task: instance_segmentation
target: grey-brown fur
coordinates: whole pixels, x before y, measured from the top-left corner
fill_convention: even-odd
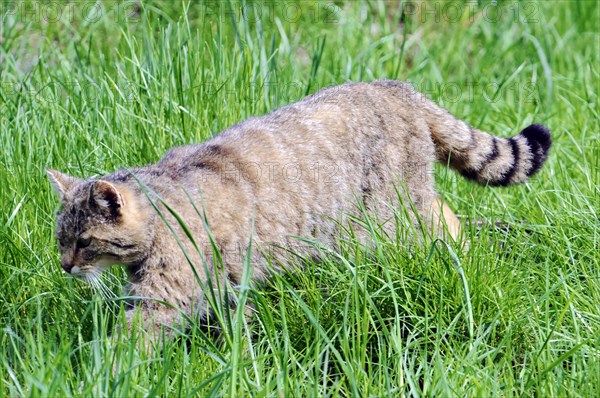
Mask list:
[[[273,243],[284,245],[294,241],[290,237],[309,237],[328,244],[334,241],[336,221],[356,212],[356,200],[361,201],[391,229],[395,228],[389,204],[398,205],[396,187],[404,186],[420,217],[435,229],[444,221],[454,237],[458,232],[458,222],[450,210],[440,202],[434,189],[433,163],[437,159],[482,184],[505,185],[523,182],[540,168],[546,158],[551,142],[549,133],[543,126],[533,125],[511,139],[498,138],[473,128],[455,118],[404,83],[393,81],[380,81],[372,83],[347,84],[325,89],[298,102],[258,118],[251,118],[228,129],[205,143],[171,149],[160,162],[145,167],[121,171],[98,179],[80,180],[49,170],[53,184],[62,197],[63,210],[58,217],[57,235],[61,243],[63,269],[86,278],[115,263],[125,264],[131,274],[131,293],[145,298],[139,306],[146,323],[156,325],[173,324],[178,317],[175,310],[156,304],[152,299],[167,301],[189,313],[194,306],[203,314],[206,306],[203,291],[173,234],[148,199],[152,198],[188,253],[203,283],[208,279],[201,258],[174,218],[157,199],[161,198],[184,219],[200,246],[210,271],[213,263],[206,230],[198,213],[206,212],[208,225],[223,256],[224,269],[212,283],[239,282],[243,271],[241,256],[249,241],[253,226],[254,248],[264,248]],[[264,261],[254,265],[253,277],[259,281],[268,274]]]

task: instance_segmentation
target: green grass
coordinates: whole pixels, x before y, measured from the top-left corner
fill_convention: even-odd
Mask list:
[[[447,396],[554,396],[591,397],[600,395],[600,161],[598,7],[595,1],[501,2],[499,6],[436,2],[414,3],[402,16],[400,2],[213,2],[204,6],[157,1],[107,2],[92,11],[91,2],[53,3],[27,1],[1,5],[0,46],[0,307],[0,396]],[[375,249],[367,249],[346,238],[338,252],[325,252],[321,261],[305,261],[304,271],[276,276],[249,297],[258,312],[254,320],[235,323],[222,340],[210,339],[196,324],[185,337],[165,342],[162,352],[146,356],[134,336],[125,336],[115,350],[106,339],[118,321],[117,303],[62,273],[54,237],[54,211],[58,204],[44,173],[47,166],[85,177],[158,160],[172,146],[204,140],[234,123],[293,101],[330,84],[383,78],[409,80],[442,106],[477,127],[508,137],[534,121],[550,126],[555,143],[546,166],[529,184],[507,189],[479,188],[440,166],[437,170],[438,189],[465,220],[503,220],[511,230],[467,227],[468,252],[436,241],[408,250],[401,237],[383,238],[374,227]],[[117,295],[126,278],[117,267],[111,274],[109,288]]]

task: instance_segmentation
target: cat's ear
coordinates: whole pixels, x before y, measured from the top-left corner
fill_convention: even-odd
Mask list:
[[[81,182],[81,180],[55,170],[47,169],[47,173],[54,189],[61,199],[64,198],[65,193],[73,187]]]
[[[125,205],[125,201],[123,196],[119,191],[117,187],[111,183],[103,180],[96,180],[91,187],[90,201],[93,201],[101,210],[106,211],[113,215],[119,215]]]

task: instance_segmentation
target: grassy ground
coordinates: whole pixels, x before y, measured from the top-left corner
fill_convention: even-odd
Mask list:
[[[598,4],[594,1],[506,2],[467,5],[457,2],[417,2],[403,8],[400,2],[213,2],[186,6],[166,0],[137,2],[20,2],[0,4],[0,142],[0,396],[424,396],[598,396],[600,387],[600,164]],[[117,168],[156,161],[171,146],[203,140],[247,116],[261,114],[330,84],[382,78],[409,80],[438,103],[475,126],[508,137],[534,121],[550,126],[555,144],[545,169],[527,185],[506,189],[481,188],[440,167],[437,174],[439,190],[465,220],[503,220],[511,230],[466,228],[471,248],[463,254],[455,246],[431,242],[408,251],[398,242],[375,235],[376,250],[367,250],[349,240],[318,263],[308,262],[304,271],[275,277],[250,297],[259,313],[251,323],[237,323],[219,343],[194,327],[187,337],[165,343],[162,353],[147,357],[132,337],[111,350],[106,339],[116,321],[116,303],[62,273],[53,233],[56,201],[43,170],[49,166],[83,176],[110,172]],[[105,282],[114,296],[125,282],[123,271],[116,268]]]

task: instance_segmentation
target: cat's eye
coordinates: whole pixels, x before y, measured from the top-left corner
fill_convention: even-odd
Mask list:
[[[88,236],[88,238],[85,238],[79,237],[77,241],[77,248],[85,248],[89,246],[91,242],[91,240]]]

